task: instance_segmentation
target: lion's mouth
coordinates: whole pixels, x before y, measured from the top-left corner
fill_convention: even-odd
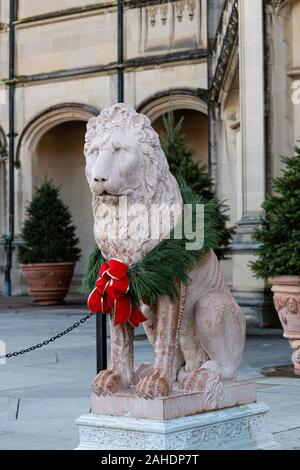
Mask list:
[[[104,191],[98,195],[102,196],[106,196],[105,197],[109,196],[112,197],[110,196],[118,197],[118,195],[116,194],[110,193],[106,191]]]
[[[109,199],[107,200],[112,199],[117,199],[121,196],[119,194],[111,193],[107,191],[103,191],[102,193],[98,193],[98,196],[101,198],[106,199],[104,200]]]

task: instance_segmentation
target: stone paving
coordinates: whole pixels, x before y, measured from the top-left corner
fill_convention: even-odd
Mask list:
[[[17,358],[7,360],[6,365],[0,365],[0,450],[21,449],[72,449],[78,444],[78,430],[73,421],[80,415],[89,411],[90,383],[95,374],[95,317],[91,319],[68,335],[44,348]],[[270,407],[269,424],[277,442],[285,449],[300,449],[300,378],[282,377],[284,376],[266,377],[261,373],[263,368],[289,364],[291,353],[286,340],[282,338],[280,330],[249,330],[245,352],[240,374],[240,379],[253,379],[257,382],[258,400],[264,402]],[[87,313],[81,299],[70,298],[65,306],[46,308],[31,307],[29,298],[18,298],[7,301],[0,297],[0,341],[5,341],[8,352],[33,345],[65,329]],[[135,344],[136,362],[151,361],[152,353],[150,345],[141,336],[142,331],[138,329]]]

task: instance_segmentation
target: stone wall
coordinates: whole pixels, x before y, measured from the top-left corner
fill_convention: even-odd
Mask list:
[[[220,195],[229,199],[231,210],[231,221],[237,223],[237,231],[233,245],[232,263],[227,263],[227,270],[232,273],[232,284],[233,290],[249,321],[257,325],[271,325],[277,317],[273,309],[269,287],[263,280],[255,279],[249,267],[249,261],[254,258],[257,245],[251,236],[262,214],[261,205],[271,187],[272,178],[278,176],[282,168],[280,156],[291,154],[300,133],[300,73],[299,37],[300,1],[264,1],[230,0],[226,3],[213,55],[213,95],[215,100],[214,117],[217,188]],[[234,19],[231,14],[234,4],[238,5],[238,37],[234,37]]]
[[[74,220],[78,227],[83,253],[83,257],[76,270],[78,285],[92,240],[89,220],[90,210],[84,177],[84,160],[78,135],[83,139],[83,131],[78,132],[70,144],[60,133],[69,126],[83,129],[87,120],[105,106],[117,102],[117,1],[70,0],[58,1],[20,0],[16,25],[16,87],[15,100],[16,112],[15,125],[16,131],[15,210],[16,240],[18,238],[25,215],[26,204],[31,199],[34,186],[43,172],[51,175],[55,183],[62,184],[63,199],[71,206]],[[151,113],[155,107],[156,117],[171,109],[193,110],[199,114],[199,121],[204,126],[200,133],[205,140],[201,152],[202,158],[207,160],[207,107],[205,101],[199,98],[198,91],[207,89],[206,40],[206,0],[163,1],[161,5],[146,5],[140,8],[132,8],[132,2],[124,8],[125,101],[143,111]],[[8,133],[8,106],[5,82],[8,76],[8,1],[0,0],[0,81],[0,111],[0,122],[4,132]],[[20,293],[24,288],[15,265],[14,278],[14,293]],[[74,165],[73,174],[76,191],[72,186],[68,168],[72,159]],[[83,205],[79,205],[81,193],[85,195]],[[63,143],[67,146],[65,156],[62,147]],[[0,261],[3,267],[3,255]],[[4,234],[8,227],[3,227]]]
[[[238,231],[234,241],[232,259],[222,264],[229,282],[250,320],[257,324],[268,323],[264,316],[270,305],[267,285],[253,277],[248,264],[256,252],[251,233],[258,222],[261,203],[273,177],[278,175],[282,167],[279,155],[291,153],[293,146],[300,136],[300,55],[299,48],[300,0],[282,2],[239,0],[238,40],[228,43],[225,32],[235,1],[213,0],[208,23],[215,31],[219,23],[222,30],[215,43],[219,54],[226,58],[214,116],[215,161],[211,161],[217,192],[229,202],[231,223],[238,223]],[[70,163],[70,153],[63,159],[59,136],[64,126],[83,127],[88,119],[102,108],[117,101],[117,13],[115,0],[68,0],[60,1],[20,0],[16,28],[16,134],[16,231],[17,239],[25,214],[26,202],[31,199],[34,185],[43,172],[51,173],[55,182],[63,184],[63,197],[72,207],[75,222],[79,227],[82,248],[92,244],[90,227],[85,229],[85,209],[90,215],[84,179],[78,180],[79,173],[84,171],[84,162],[78,134],[74,142],[74,163],[79,194],[85,194],[85,208],[78,211],[78,197],[70,190],[66,162]],[[202,161],[208,161],[207,118],[207,104],[200,97],[207,88],[207,21],[206,0],[178,0],[166,2],[142,2],[142,8],[124,7],[125,101],[148,115],[159,131],[161,127],[160,117],[169,110],[175,110],[178,115],[185,115],[188,138]],[[0,80],[8,77],[8,0],[0,0]],[[8,105],[6,84],[0,81],[0,126],[4,134],[8,134]],[[2,196],[0,235],[6,234],[7,216]],[[20,293],[23,288],[15,262],[14,291]],[[5,166],[1,164],[0,173],[3,195]],[[87,252],[76,270],[79,280]],[[0,266],[4,263],[3,248],[0,244]],[[224,4],[225,12],[220,24],[220,9]],[[72,200],[67,199],[72,192]]]

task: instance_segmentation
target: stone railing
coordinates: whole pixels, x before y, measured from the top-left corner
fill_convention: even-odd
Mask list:
[[[227,0],[222,15],[217,32],[214,48],[212,52],[211,63],[212,85],[212,99],[216,99],[221,86],[226,69],[233,46],[238,35],[238,22],[239,0]]]

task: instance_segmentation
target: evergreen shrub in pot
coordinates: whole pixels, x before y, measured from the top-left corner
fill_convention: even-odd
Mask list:
[[[260,227],[255,231],[255,239],[261,243],[257,260],[251,263],[251,267],[257,277],[266,278],[271,286],[274,294],[274,304],[284,330],[284,336],[288,339],[293,351],[292,360],[296,370],[300,372],[300,147],[295,147],[296,155],[291,157],[282,157],[285,167],[282,175],[273,181],[273,194],[268,196],[263,206],[265,214]]]
[[[59,198],[60,189],[46,179],[36,190],[32,200],[26,210],[26,217],[21,234],[24,244],[18,247],[18,256],[26,283],[32,295],[34,304],[39,305],[55,305],[61,303],[68,291],[74,269],[75,263],[80,257],[79,241],[75,233],[76,229],[72,222],[70,209]]]
[[[213,181],[209,174],[205,165],[193,160],[194,150],[185,143],[183,131],[182,130],[183,118],[175,123],[174,113],[170,112],[168,115],[163,117],[164,130],[161,139],[162,147],[168,162],[171,173],[178,179],[182,179],[186,181],[194,193],[200,194],[207,200],[218,199],[213,189]],[[219,259],[226,259],[230,253],[230,247],[235,229],[227,225],[230,219],[229,214],[229,206],[223,201],[219,200],[218,208],[216,212],[216,216],[217,226],[221,241],[220,246],[214,251]]]

